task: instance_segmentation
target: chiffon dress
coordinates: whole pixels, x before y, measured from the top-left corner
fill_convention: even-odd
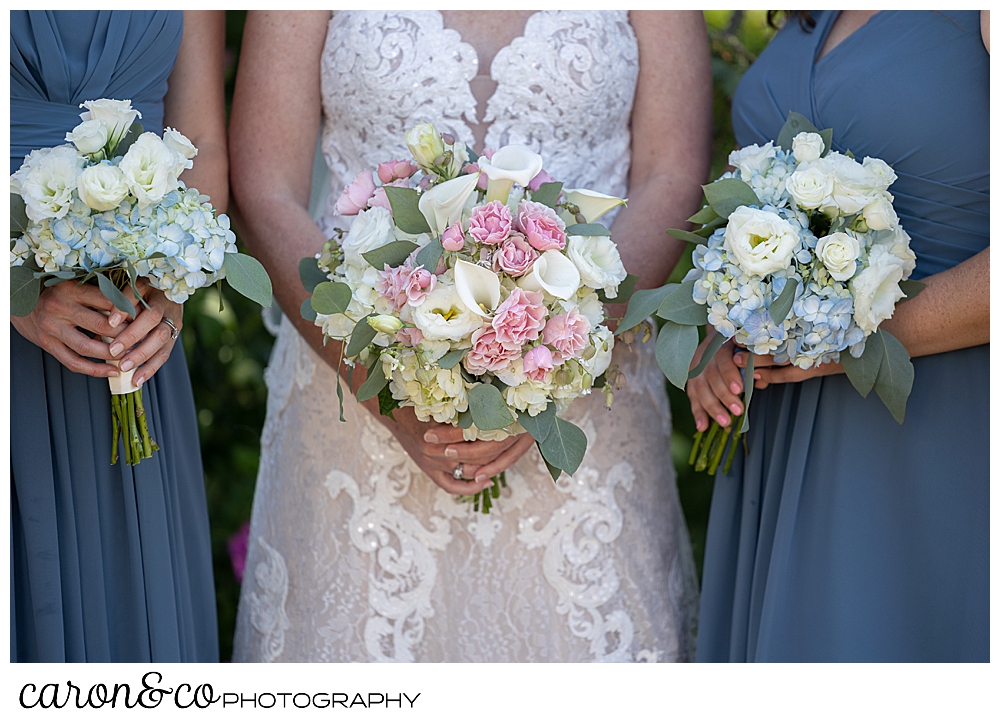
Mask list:
[[[219,659],[208,517],[193,398],[182,346],[176,344],[168,361],[143,387],[150,434],[161,449],[133,468],[120,461],[113,466],[108,380],[74,373],[39,347],[23,338],[11,325],[11,404],[10,645],[12,662],[211,662]],[[145,129],[161,133],[167,80],[176,58],[183,30],[182,12],[136,11],[11,11],[11,173],[17,170],[30,150],[64,144],[64,135],[80,122],[80,102],[102,98],[131,99]]]
[[[706,549],[697,659],[701,661],[989,661],[989,344],[913,359],[915,376],[903,426],[896,423],[874,392],[864,400],[843,374],[772,386],[753,394],[748,454],[739,453],[730,473],[716,476]],[[786,24],[743,78],[733,102],[733,122],[739,146],[776,139],[790,109],[804,114],[817,128],[834,128],[833,149],[882,159],[891,165],[899,178],[888,190],[917,258],[915,279],[947,270],[989,247],[989,57],[981,39],[979,12],[880,12],[820,60],[816,60],[838,13],[814,13],[818,25],[808,33],[794,20]]]

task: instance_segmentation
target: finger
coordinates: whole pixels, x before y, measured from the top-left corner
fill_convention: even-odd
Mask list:
[[[425,432],[423,437],[425,442],[445,445],[464,441],[464,430],[458,427],[449,425],[437,424]]]
[[[732,392],[731,388],[721,374],[717,369],[714,374],[706,375],[706,379],[710,386],[713,393],[721,405],[725,407],[727,412],[736,415],[741,413],[743,408],[742,403],[738,396]]]
[[[734,363],[732,354],[720,354],[713,360],[725,384],[734,395],[739,395],[743,390],[743,378],[739,367]]]
[[[497,441],[478,440],[469,442],[462,442],[445,446],[443,452],[445,457],[460,460],[475,458],[493,459],[513,445],[517,439],[514,435],[503,440]]]
[[[105,360],[110,358],[109,345],[85,335],[74,327],[66,325],[61,328],[58,337],[70,350],[81,356]]]
[[[172,342],[163,346],[158,350],[145,362],[138,369],[133,382],[137,386],[141,386],[150,379],[168,359],[173,348],[174,344]]]
[[[129,351],[121,358],[120,369],[126,372],[141,365],[162,349],[167,348],[168,350],[173,348],[173,341],[171,337],[171,330],[163,323],[159,324],[143,337],[139,344]],[[110,349],[114,354],[115,344],[120,343],[120,336],[110,345]]]
[[[70,309],[68,319],[74,326],[79,327],[103,337],[115,337],[127,328],[122,322],[125,315],[116,309],[109,317],[100,312],[92,310],[88,306],[76,304]]]
[[[773,366],[778,366],[771,355],[755,355],[754,364],[754,368],[761,368]],[[739,368],[745,368],[748,360],[748,353],[745,351],[739,351],[733,356],[733,361]]]
[[[110,347],[110,351],[113,357],[118,357],[124,350],[129,349],[136,344],[161,323],[163,317],[162,312],[154,307],[140,312],[134,321],[130,322],[125,330],[118,334]],[[169,339],[169,330],[164,324],[164,328]]]
[[[449,493],[455,495],[472,495],[493,484],[488,480],[484,483],[479,483],[472,480],[457,480],[451,477],[448,473],[434,469],[429,475],[434,483]]]
[[[705,431],[708,427],[708,415],[700,401],[699,396],[698,389],[703,382],[697,379],[689,381],[688,386],[688,393],[692,414],[694,418],[696,429],[699,431]]]
[[[490,482],[492,477],[497,475],[510,467],[522,457],[535,442],[530,435],[519,436],[515,443],[492,462],[481,467],[475,474],[476,481],[482,483]]]
[[[109,364],[93,362],[78,355],[61,342],[53,338],[45,347],[46,351],[54,357],[68,369],[73,372],[99,378],[117,377],[119,373],[118,369]]]

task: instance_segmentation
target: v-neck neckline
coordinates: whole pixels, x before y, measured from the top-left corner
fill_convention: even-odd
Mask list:
[[[829,11],[832,17],[818,35],[818,42],[814,49],[812,65],[814,69],[821,63],[838,51],[841,47],[850,42],[860,33],[871,26],[878,18],[891,11],[882,10],[869,17],[866,22],[857,28],[844,38],[824,55],[820,57],[822,51],[830,34],[842,11]]]

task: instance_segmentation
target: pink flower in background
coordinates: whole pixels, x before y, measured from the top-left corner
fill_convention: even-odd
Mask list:
[[[553,316],[549,319],[544,329],[543,338],[544,343],[553,347],[557,350],[562,358],[567,358],[575,356],[587,345],[590,328],[590,322],[574,308],[570,312]]]
[[[552,249],[562,250],[565,246],[566,241],[565,232],[565,223],[558,217],[553,209],[543,204],[529,201],[522,201],[518,208],[516,223],[516,228],[523,233],[534,248],[540,251],[546,251]]]
[[[423,334],[417,327],[406,327],[397,332],[396,337],[397,341],[408,347],[414,347],[421,343],[423,339]]]
[[[460,222],[456,222],[447,228],[442,235],[441,243],[444,249],[448,251],[458,251],[462,249],[465,243],[464,233]]]
[[[510,295],[497,309],[491,327],[496,330],[496,338],[501,344],[518,349],[527,342],[537,339],[546,322],[545,316],[546,312],[542,292],[528,292],[516,287]]]
[[[484,148],[480,156],[485,157],[489,160],[492,160],[494,154],[495,154],[496,150],[491,148]]]
[[[479,163],[466,163],[462,169],[462,174],[466,174],[479,173],[480,171]],[[488,177],[484,174],[479,177],[477,184],[477,188],[481,190],[486,190],[488,185]]]
[[[433,177],[428,175],[424,175],[418,183],[418,188],[421,190],[427,190],[431,185],[433,181]]]
[[[383,186],[375,189],[374,193],[369,202],[369,207],[372,208],[378,206],[386,209],[391,212],[392,209]],[[404,179],[385,184],[387,186],[404,187],[408,187],[408,182]]]
[[[391,161],[380,163],[377,168],[377,175],[383,184],[389,184],[395,181],[409,178],[419,169],[414,163],[407,161],[391,160]]]
[[[532,266],[539,255],[531,246],[522,234],[514,232],[498,246],[492,258],[493,271],[503,271],[515,277],[525,274]]]
[[[334,211],[338,215],[346,216],[357,215],[361,210],[365,209],[373,196],[376,188],[371,170],[366,169],[360,172],[351,183],[344,190],[341,197],[337,200]]]
[[[472,374],[482,374],[488,371],[496,372],[503,369],[512,361],[520,356],[520,348],[503,345],[498,339],[496,331],[492,327],[486,326],[474,331],[471,338],[473,346],[465,356],[464,361],[465,368]]]
[[[523,359],[523,370],[527,377],[537,382],[542,382],[548,372],[552,370],[554,366],[554,360],[551,352],[545,345],[539,345],[529,350],[525,355]]]
[[[436,283],[436,276],[425,269],[421,266],[413,270],[406,279],[404,287],[405,294],[411,306],[419,306],[427,295],[434,290]]]
[[[228,538],[227,543],[227,550],[230,558],[234,576],[239,583],[242,583],[245,568],[248,546],[250,522],[246,520],[235,533]]]
[[[508,237],[511,231],[512,223],[512,216],[509,208],[497,200],[473,209],[469,223],[469,233],[480,243],[491,245],[496,245]]]
[[[395,268],[391,268],[386,264],[383,270],[377,272],[378,276],[374,286],[377,292],[392,303],[395,310],[401,309],[408,301],[407,286],[413,268],[405,264]]]
[[[528,184],[528,189],[533,192],[537,191],[542,184],[555,181],[555,179],[548,174],[543,168]]]

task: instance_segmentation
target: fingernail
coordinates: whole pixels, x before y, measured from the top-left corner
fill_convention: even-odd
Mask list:
[[[475,482],[478,484],[482,484],[483,482],[488,481],[486,477],[481,475],[477,475],[475,478]]]
[[[734,412],[732,413],[739,415],[741,412],[741,408],[739,404],[734,403],[730,405],[730,409]]]
[[[110,352],[112,356],[116,356],[121,353],[123,349],[123,345],[117,342],[112,344],[110,348]]]
[[[740,385],[737,383],[733,382],[730,386],[731,391],[735,394],[739,394],[740,390]]]
[[[733,358],[735,364],[739,365],[743,363],[743,359],[742,355],[738,354],[735,354]]]
[[[117,377],[119,376],[119,372],[116,370],[109,372],[109,377]]]
[[[120,365],[120,369],[124,372],[131,370],[135,366],[133,360],[124,360]]]
[[[437,443],[439,440],[438,436],[433,432],[425,432],[424,439],[425,441],[431,443]]]
[[[702,431],[702,432],[706,429],[707,425],[707,424],[704,420],[700,420],[696,423],[696,427],[698,431]]]
[[[109,316],[108,321],[110,326],[114,327],[118,326],[122,319],[121,315],[117,313],[114,313]]]
[[[139,377],[134,379],[133,380],[133,384],[137,387],[141,387],[146,379]]]
[[[760,380],[761,379],[761,375],[759,373],[755,373],[754,375],[754,379],[756,380]]]
[[[721,426],[725,426],[729,424],[729,419],[724,415],[717,415],[716,420]]]
[[[458,451],[450,447],[445,449],[445,456],[451,458],[458,458]]]

